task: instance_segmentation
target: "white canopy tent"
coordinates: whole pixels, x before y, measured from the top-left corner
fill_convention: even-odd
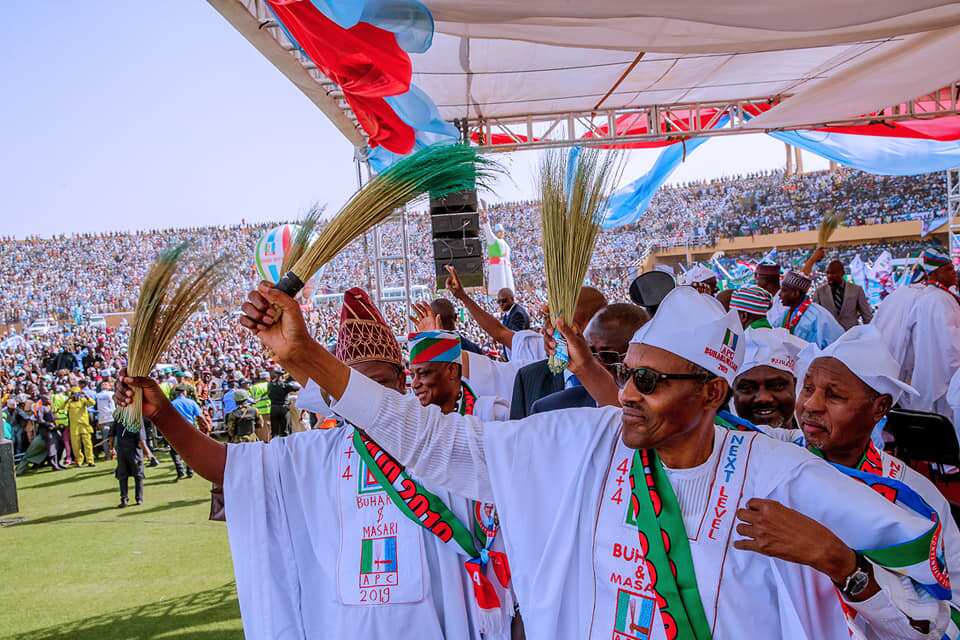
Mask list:
[[[596,141],[619,142],[697,135],[722,135],[833,124],[899,120],[957,114],[960,94],[960,3],[934,0],[739,0],[734,3],[706,3],[690,0],[595,0],[586,4],[556,0],[424,0],[436,20],[433,45],[426,53],[413,55],[413,81],[433,99],[444,118],[465,125],[483,145],[501,133],[497,150],[567,145],[589,132]],[[208,0],[323,110],[356,146],[363,147],[363,134],[337,86],[327,79],[287,41],[262,0]],[[651,124],[646,131],[623,138],[609,125],[626,113],[637,114]],[[695,116],[707,109],[731,116],[731,125],[719,131]],[[772,103],[770,110],[750,120],[743,117],[744,104]]]
[[[424,54],[412,54],[413,82],[431,97],[443,118],[457,123],[463,134],[490,151],[568,146],[580,142],[619,144],[833,126],[885,123],[960,115],[960,2],[935,0],[753,0],[708,3],[700,0],[596,0],[574,3],[567,0],[422,0],[435,18],[433,44]],[[322,110],[363,156],[367,137],[339,88],[288,39],[263,0],[207,0]],[[960,170],[948,171],[948,206],[952,221],[960,212]],[[960,238],[960,227],[950,224],[951,246]],[[724,115],[729,121],[723,128],[714,127]],[[633,124],[623,132],[624,115]]]

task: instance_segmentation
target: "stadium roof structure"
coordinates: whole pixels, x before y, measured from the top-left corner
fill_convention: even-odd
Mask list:
[[[563,0],[426,0],[432,37],[423,53],[410,52],[410,81],[431,98],[441,118],[454,123],[477,144],[497,150],[567,146],[576,142],[620,146],[659,146],[690,137],[813,128],[859,133],[956,140],[960,126],[960,3],[937,0],[745,0],[707,3],[691,0],[596,0],[573,3]],[[332,0],[207,0],[319,108],[358,149],[379,144],[369,115],[357,112],[357,102],[305,52],[311,50],[287,18],[278,21],[277,13],[299,3],[311,3],[326,15],[363,2]],[[936,121],[950,125],[937,130]]]

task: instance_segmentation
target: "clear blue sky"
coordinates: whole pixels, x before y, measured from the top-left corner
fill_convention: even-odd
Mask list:
[[[297,217],[313,201],[327,202],[334,212],[355,189],[351,148],[324,116],[209,5],[199,0],[53,2],[29,0],[6,0],[0,31],[0,145],[0,235],[136,229]],[[783,166],[783,145],[763,135],[712,140],[700,148],[673,176],[674,182]],[[531,175],[538,156],[528,152],[511,156],[514,185],[505,180],[493,201],[532,197]],[[656,152],[633,151],[624,179],[633,179],[651,165]],[[823,167],[826,163],[807,154],[806,166]]]

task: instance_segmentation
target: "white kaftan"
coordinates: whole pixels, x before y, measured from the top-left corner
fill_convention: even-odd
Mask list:
[[[363,468],[353,446],[352,427],[298,433],[263,444],[228,445],[224,490],[228,531],[245,636],[249,640],[336,638],[432,638],[452,640],[481,639],[472,586],[463,565],[465,557],[404,516]],[[462,522],[470,523],[473,502],[423,482],[424,487],[442,499]],[[478,397],[475,410],[493,421],[507,418],[507,406],[492,399]],[[301,403],[310,408],[310,398],[319,394],[319,388],[314,383],[301,390]],[[485,640],[510,640],[509,623],[498,634],[485,634]]]
[[[612,534],[636,541],[636,532],[625,529],[597,531],[598,515],[611,497],[606,483],[621,446],[619,408],[573,409],[534,415],[524,420],[490,424],[469,416],[442,415],[352,372],[346,391],[332,409],[364,429],[399,460],[435,484],[470,498],[496,501],[527,634],[531,639],[613,638],[609,622],[617,604],[610,588],[611,577],[597,572],[598,563],[611,553],[611,547],[593,545],[600,532],[604,546]],[[702,594],[715,594],[716,602],[703,604],[716,610],[712,636],[718,640],[731,638],[847,639],[849,634],[834,587],[828,578],[809,568],[732,548],[736,533],[722,546],[690,541],[695,565],[720,566],[720,586],[704,584],[699,567],[696,576]],[[823,523],[852,548],[871,548],[918,536],[929,528],[928,522],[907,513],[799,447],[755,435],[738,453],[747,469],[743,486],[726,505],[734,510],[752,496],[776,500]],[[934,631],[924,635],[911,627],[905,614],[894,605],[888,590],[913,588],[878,568],[882,590],[867,601],[850,605],[886,638],[934,638],[947,626],[946,605],[934,602],[935,619],[910,612],[914,619],[931,619]],[[672,474],[668,474],[685,514],[691,498]],[[715,446],[710,473],[719,473],[720,448]],[[702,500],[701,521],[719,507]],[[663,638],[662,627],[655,627],[653,638]],[[716,562],[719,551],[726,554],[724,563]],[[724,470],[731,463],[729,455],[722,461]]]
[[[947,398],[947,391],[952,377],[960,367],[960,307],[952,295],[934,286],[912,285],[899,288],[879,305],[873,323],[879,330],[892,355],[900,364],[900,379],[912,385],[920,395],[915,397],[904,396],[900,403],[904,408],[938,413],[952,419],[953,413]],[[960,426],[954,424],[960,439]]]
[[[900,379],[904,381],[904,373],[908,378],[912,369],[903,369],[908,364],[905,359],[909,343],[907,339],[901,339],[911,328],[910,320],[915,301],[925,287],[921,284],[899,287],[884,299],[877,307],[872,323],[879,331],[890,353],[897,362],[901,363],[901,374]],[[913,363],[908,363],[911,368]]]
[[[824,348],[839,338],[844,332],[843,328],[829,311],[820,305],[811,302],[791,332],[795,336]],[[786,328],[785,324],[788,308],[785,308],[781,316],[771,323],[774,328],[781,327]]]
[[[522,330],[514,333],[510,360],[506,362],[496,361],[482,355],[464,352],[463,356],[469,359],[469,368],[467,380],[478,396],[489,396],[500,399],[506,399],[508,405],[513,396],[514,380],[519,369],[526,365],[547,358],[543,342],[543,336],[538,332],[531,330]]]

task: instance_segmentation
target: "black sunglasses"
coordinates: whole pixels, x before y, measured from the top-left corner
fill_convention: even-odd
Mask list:
[[[632,369],[621,364],[616,369],[615,378],[619,387],[623,388],[632,379],[639,392],[644,395],[650,395],[654,393],[659,383],[666,380],[699,380],[704,382],[716,377],[712,374],[705,373],[667,374],[643,367]]]
[[[627,353],[621,353],[614,351],[595,351],[592,356],[605,366],[610,367],[616,366],[621,364]]]

